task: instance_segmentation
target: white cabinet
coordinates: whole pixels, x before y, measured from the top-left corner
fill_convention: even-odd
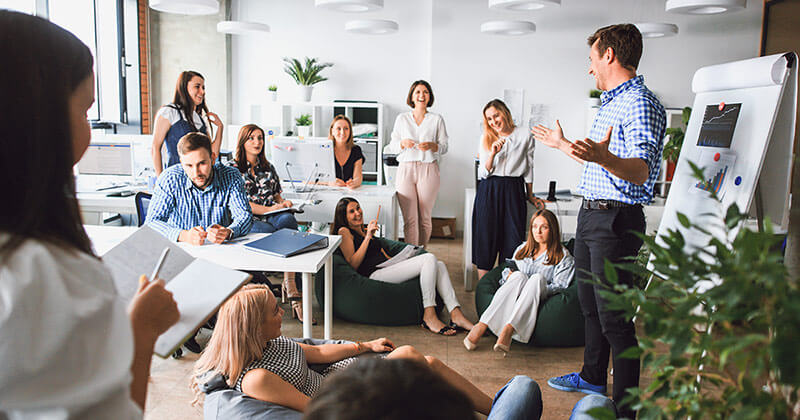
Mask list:
[[[343,114],[349,118],[353,124],[356,144],[360,146],[366,158],[363,168],[364,181],[371,181],[383,186],[384,180],[382,169],[383,147],[386,142],[385,116],[383,104],[374,102],[336,101],[332,102],[318,103],[311,102],[281,103],[274,102],[251,106],[251,121],[259,121],[266,132],[273,131],[276,136],[297,136],[297,129],[295,119],[304,114],[310,115],[312,121],[310,137],[318,137],[327,138],[330,125],[335,115]],[[360,131],[364,131],[370,133],[361,135]]]

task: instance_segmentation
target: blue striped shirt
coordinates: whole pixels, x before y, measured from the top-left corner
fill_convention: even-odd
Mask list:
[[[578,191],[587,199],[610,199],[632,204],[648,204],[652,200],[654,184],[658,177],[660,170],[666,122],[665,110],[653,93],[644,84],[642,75],[633,78],[606,92],[601,95],[602,104],[590,130],[589,138],[597,142],[604,138],[609,126],[614,126],[608,150],[619,158],[640,158],[648,165],[648,177],[645,183],[640,186],[617,177],[597,164],[590,162],[585,163]]]
[[[239,171],[234,168],[216,164],[213,168],[213,177],[209,185],[202,190],[196,187],[185,173],[181,165],[175,165],[168,168],[159,177],[149,206],[145,223],[169,239],[177,242],[180,232],[198,226],[205,229],[214,224],[222,225],[232,230],[232,238],[245,235],[250,231],[252,224],[252,214]]]

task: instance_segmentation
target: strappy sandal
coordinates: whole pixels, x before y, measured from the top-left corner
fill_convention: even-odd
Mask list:
[[[449,327],[457,331],[462,331],[469,332],[469,330],[456,324],[455,322],[451,321],[449,323]]]
[[[457,330],[448,325],[446,325],[436,332],[437,335],[438,334],[446,336],[452,336],[456,334]],[[434,332],[434,331],[430,329],[425,321],[423,319],[420,326],[425,329],[429,331]],[[447,333],[453,330],[453,334],[449,334]]]

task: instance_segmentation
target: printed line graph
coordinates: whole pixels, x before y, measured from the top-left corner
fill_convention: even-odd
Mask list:
[[[730,148],[734,131],[738,118],[741,107],[740,103],[736,104],[726,104],[721,111],[717,105],[709,105],[706,107],[700,132],[697,143],[698,146]]]

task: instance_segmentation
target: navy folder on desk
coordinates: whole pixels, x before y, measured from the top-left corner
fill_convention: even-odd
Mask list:
[[[273,233],[261,239],[244,244],[244,247],[256,251],[280,257],[288,257],[315,250],[328,247],[328,237],[307,232],[300,232],[295,230],[284,228]]]

